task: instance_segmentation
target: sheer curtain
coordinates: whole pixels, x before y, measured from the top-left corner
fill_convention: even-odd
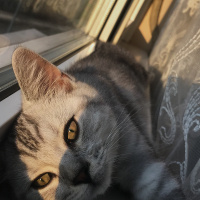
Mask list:
[[[153,128],[155,143],[158,155],[162,158],[165,159],[170,169],[179,179],[189,199],[195,200],[200,199],[200,0],[176,0],[175,4],[169,18],[161,32],[150,56],[149,65],[150,63],[152,78],[151,92],[152,104]]]

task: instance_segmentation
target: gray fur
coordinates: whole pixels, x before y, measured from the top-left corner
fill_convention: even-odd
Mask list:
[[[57,72],[58,76],[48,76],[43,67],[38,65],[34,59],[41,59],[28,51],[28,55],[33,55],[33,59],[21,53],[27,51],[21,48],[14,56],[13,60],[15,73],[23,93],[23,100],[22,111],[16,121],[14,126],[8,133],[5,143],[5,153],[6,177],[15,193],[16,198],[27,200],[53,199],[60,200],[85,200],[92,199],[98,195],[103,193],[113,184],[119,184],[123,190],[130,191],[133,197],[138,200],[184,199],[179,183],[169,174],[164,163],[156,160],[153,149],[153,143],[151,138],[150,111],[150,105],[148,97],[148,77],[146,71],[132,59],[129,54],[116,47],[106,44],[100,44],[95,52],[86,58],[78,62],[67,71],[65,75],[61,74],[49,64],[49,68]],[[64,140],[64,126],[73,115],[79,124],[79,136],[73,147],[68,146]],[[37,190],[32,188],[31,181],[39,175],[49,171],[55,175],[50,184],[44,188]],[[87,165],[91,179],[91,183],[73,184],[74,178],[82,168]],[[47,61],[41,60],[47,65]]]

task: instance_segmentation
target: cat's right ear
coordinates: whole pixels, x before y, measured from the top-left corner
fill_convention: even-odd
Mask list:
[[[60,89],[67,93],[73,89],[69,76],[63,73],[55,66],[34,52],[22,47],[18,47],[14,52],[12,58],[12,63],[14,72],[22,92],[23,100],[24,98],[28,101],[36,101],[42,98],[49,97],[56,94]]]

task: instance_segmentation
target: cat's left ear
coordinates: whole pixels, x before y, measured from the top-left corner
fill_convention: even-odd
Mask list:
[[[12,61],[13,69],[17,79],[22,92],[23,97],[28,101],[35,101],[41,98],[45,97],[49,97],[57,93],[61,89],[67,93],[71,91],[73,87],[72,86],[69,76],[63,73],[55,66],[37,54],[27,49],[22,47],[18,47],[14,52],[12,57]]]

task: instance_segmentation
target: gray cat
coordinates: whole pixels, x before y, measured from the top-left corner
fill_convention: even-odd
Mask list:
[[[154,155],[150,121],[150,105],[148,97],[148,77],[146,72],[129,54],[114,46],[107,44],[99,44],[94,53],[76,63],[64,73],[60,71],[53,65],[30,50],[20,47],[15,50],[12,59],[13,68],[22,92],[22,110],[13,127],[8,133],[3,145],[5,171],[5,178],[11,186],[17,199],[24,200],[38,200],[42,199],[49,200],[53,199],[60,200],[90,200],[103,193],[113,184],[118,184],[124,191],[129,191],[135,200],[178,200],[185,199],[179,184],[169,173],[164,163],[156,159]]]

